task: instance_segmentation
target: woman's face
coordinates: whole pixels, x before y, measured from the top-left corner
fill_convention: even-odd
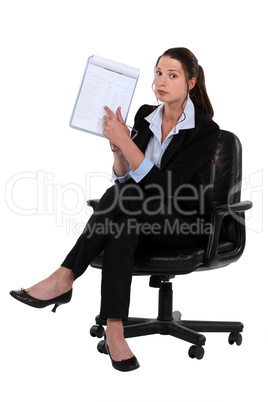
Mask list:
[[[177,103],[181,105],[185,98],[187,94],[187,84],[185,74],[181,63],[177,60],[171,58],[167,56],[160,57],[160,59],[155,69],[155,80],[154,78],[155,92],[158,100],[167,103]],[[195,77],[189,81],[189,90],[192,89],[195,83]]]

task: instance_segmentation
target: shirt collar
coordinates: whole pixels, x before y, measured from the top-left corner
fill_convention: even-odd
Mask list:
[[[175,128],[175,133],[179,133],[179,130],[186,129],[190,129],[195,128],[195,110],[194,105],[191,99],[188,97],[184,110],[184,112],[181,117]],[[162,118],[163,114],[164,104],[163,102],[160,106],[144,119],[150,123],[150,128],[156,127],[160,128],[160,132],[161,130]]]

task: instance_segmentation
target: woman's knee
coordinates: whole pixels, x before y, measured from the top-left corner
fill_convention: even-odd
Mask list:
[[[118,214],[122,214],[128,216],[137,216],[142,214],[143,210],[144,194],[141,188],[135,183],[117,183],[106,190],[101,199],[96,210],[97,213],[107,214],[111,212]]]

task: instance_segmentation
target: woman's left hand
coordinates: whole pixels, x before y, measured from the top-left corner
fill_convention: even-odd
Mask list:
[[[107,113],[108,114],[104,116],[104,128],[103,132],[104,136],[108,139],[113,146],[114,148],[114,145],[119,148],[120,148],[120,142],[125,138],[130,136],[130,130],[125,126],[124,121],[121,114],[121,109],[119,106],[116,112],[116,117],[114,114],[106,105],[104,108]]]

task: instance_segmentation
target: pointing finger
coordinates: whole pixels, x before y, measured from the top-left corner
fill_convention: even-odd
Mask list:
[[[108,115],[110,119],[115,118],[115,115],[114,114],[108,106],[104,106],[104,108]]]

